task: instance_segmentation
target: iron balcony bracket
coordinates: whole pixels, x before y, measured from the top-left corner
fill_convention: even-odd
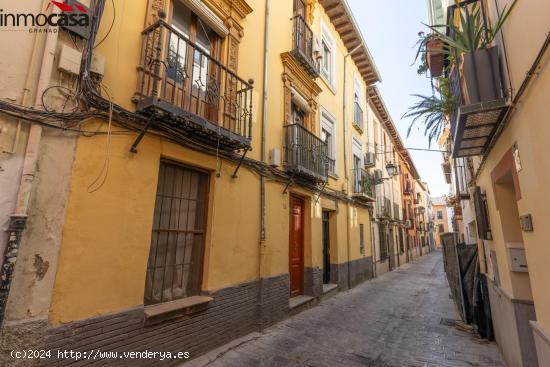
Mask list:
[[[328,183],[328,181],[325,181],[322,186],[320,191],[315,202],[315,204],[319,204],[318,203]]]
[[[130,150],[131,153],[137,153],[137,147],[149,129],[152,125],[155,119],[155,114],[152,114],[149,118],[147,122],[142,129],[134,142],[131,147]]]
[[[240,159],[238,164],[232,176],[231,176],[233,179],[238,178],[237,174],[246,156],[246,155],[250,149],[246,147],[241,158]]]
[[[289,179],[289,180],[286,185],[283,191],[283,195],[288,193],[288,189],[293,182],[293,180],[295,176],[296,172],[293,172]]]

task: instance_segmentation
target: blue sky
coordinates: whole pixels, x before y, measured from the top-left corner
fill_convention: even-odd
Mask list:
[[[410,120],[402,120],[401,117],[416,100],[410,94],[432,94],[429,79],[424,76],[418,76],[416,72],[416,66],[411,66],[417,50],[413,47],[417,40],[419,31],[426,31],[426,27],[421,23],[427,23],[427,0],[348,0],[348,1],[382,77],[382,81],[378,87],[407,148],[428,148],[428,139],[415,127],[408,139],[406,135]],[[432,196],[440,196],[448,193],[448,186],[444,180],[441,167],[442,159],[441,153],[429,152],[411,151],[411,154],[423,180],[428,182]],[[436,144],[432,143],[432,149],[439,149]]]

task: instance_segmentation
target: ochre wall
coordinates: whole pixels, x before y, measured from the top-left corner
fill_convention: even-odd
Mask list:
[[[523,275],[529,278],[538,321],[547,332],[550,330],[550,292],[548,287],[550,250],[548,245],[549,229],[545,224],[550,215],[550,206],[543,204],[547,189],[546,183],[550,181],[550,162],[547,158],[548,137],[550,136],[550,126],[547,121],[548,111],[548,96],[550,92],[550,73],[547,56],[522,99],[515,109],[512,119],[488,157],[479,177],[478,185],[485,189],[488,197],[490,222],[494,240],[486,242],[486,246],[497,249],[498,262],[502,288],[513,297],[517,297],[517,293],[525,293],[526,289],[514,291],[510,274],[507,268],[508,258],[502,238],[503,229],[495,202],[491,179],[491,172],[514,143],[518,144],[522,168],[518,175],[521,191],[521,198],[517,203],[520,215],[532,214],[535,231],[522,233],[530,273]],[[538,0],[531,2],[519,1],[504,27],[508,61],[514,91],[517,91],[541,46],[547,33],[547,20],[550,15],[550,3],[543,0]],[[499,0],[501,9],[507,1]],[[489,264],[489,271],[492,277],[492,270]]]

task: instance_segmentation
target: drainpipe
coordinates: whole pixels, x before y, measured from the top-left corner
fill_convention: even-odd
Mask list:
[[[349,193],[349,175],[347,165],[347,132],[348,134],[346,117],[347,95],[346,90],[347,80],[347,76],[346,72],[347,68],[347,58],[363,45],[361,43],[351,51],[347,53],[344,57],[344,69],[343,76],[344,74],[343,87],[343,120],[344,132],[343,136],[344,156],[344,164],[346,187],[347,192]],[[351,289],[350,268],[351,257],[350,253],[351,249],[350,244],[351,231],[350,212],[351,206],[349,202],[347,204],[347,252],[348,262],[347,269],[348,289]]]
[[[36,170],[36,165],[39,154],[39,149],[42,133],[42,127],[37,124],[32,124],[29,132],[23,165],[23,170],[14,214],[10,218],[8,243],[5,251],[0,279],[0,328],[5,318],[7,303],[21,241],[23,231],[26,226],[30,198],[35,178]],[[39,108],[41,101],[41,97],[44,91],[48,87],[51,77],[51,72],[53,65],[55,52],[58,36],[58,32],[52,32],[47,34],[39,77],[37,84],[34,107]],[[31,57],[31,63],[37,55],[35,54],[37,43],[36,38]],[[52,7],[52,13],[59,13],[58,7]],[[44,1],[43,9],[48,1]],[[24,91],[24,98],[28,93]]]
[[[269,45],[269,18],[270,0],[266,0],[265,8],[264,31],[264,44],[263,77],[261,130],[261,161],[266,164],[266,136],[267,114],[268,88],[268,67]],[[263,314],[262,310],[263,304],[263,293],[264,286],[262,270],[262,264],[265,254],[266,228],[266,182],[265,177],[261,174],[260,181],[260,216],[258,268],[259,290],[258,298],[259,308],[259,326],[260,332],[263,328],[262,318]]]

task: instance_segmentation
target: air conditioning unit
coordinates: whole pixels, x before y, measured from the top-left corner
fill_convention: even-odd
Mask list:
[[[374,153],[370,153],[370,152],[365,154],[364,162],[364,166],[367,167],[371,167],[375,166],[376,162],[376,154]]]
[[[375,183],[376,182],[381,181],[383,178],[383,174],[382,170],[378,169],[375,170],[373,175]]]

